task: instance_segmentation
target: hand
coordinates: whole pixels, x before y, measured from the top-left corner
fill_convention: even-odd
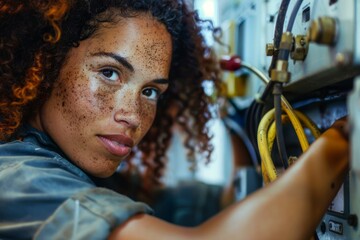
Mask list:
[[[345,116],[335,121],[330,128],[335,129],[347,140],[349,140],[349,126],[347,116]]]

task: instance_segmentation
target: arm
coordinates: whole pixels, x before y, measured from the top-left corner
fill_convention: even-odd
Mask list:
[[[183,228],[172,225],[147,215],[139,215],[132,218],[123,225],[114,230],[109,239],[220,239],[275,239],[309,239],[324,213],[340,187],[347,172],[348,166],[348,143],[339,130],[332,128],[323,134],[291,168],[276,181],[251,195],[243,201],[229,207],[213,218],[196,228]]]

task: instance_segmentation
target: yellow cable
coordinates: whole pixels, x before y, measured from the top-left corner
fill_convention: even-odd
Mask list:
[[[261,167],[265,184],[266,183],[275,180],[277,176],[277,172],[271,159],[271,154],[272,144],[275,138],[275,127],[271,127],[270,135],[267,136],[269,128],[270,122],[269,124],[270,119],[274,120],[274,110],[270,110],[263,118],[259,124],[258,135],[258,145],[261,158]],[[289,103],[284,96],[281,96],[282,103],[282,107],[286,113],[291,122],[293,126],[300,143],[303,152],[307,150],[309,146],[309,143],[302,126],[300,121],[308,128],[316,139],[321,133],[315,124],[302,113],[292,109],[291,105]],[[246,65],[244,62],[243,65],[252,71],[262,79],[266,85],[270,80],[264,75],[252,67]],[[258,74],[258,72],[262,74]]]
[[[277,177],[277,173],[274,165],[272,161],[268,146],[267,135],[268,130],[271,123],[273,122],[274,118],[274,114],[275,110],[273,109],[269,111],[268,111],[261,120],[259,124],[257,137],[258,135],[258,146],[261,159],[262,170],[263,172],[263,177],[265,177],[264,182],[267,183],[274,181]]]
[[[303,152],[307,150],[309,146],[308,140],[306,136],[303,128],[299,120],[296,116],[291,106],[285,98],[285,97],[282,96],[282,106],[289,117],[292,124],[297,135]]]
[[[258,141],[259,151],[261,159],[261,165],[262,173],[264,180],[265,184],[274,181],[277,177],[278,174],[271,158],[271,152],[274,140],[276,136],[276,128],[274,119],[276,110],[272,109],[264,115],[259,125],[258,132]],[[309,129],[315,138],[319,137],[321,133],[314,122],[305,115],[299,111],[292,109],[285,99],[285,112],[289,115],[281,115],[283,123],[290,121],[293,125],[295,131],[302,147],[303,152],[307,150],[309,145],[308,141],[305,134],[303,126]]]
[[[305,127],[309,129],[316,140],[319,136],[320,138],[321,133],[320,129],[317,126],[313,121],[300,111],[294,110],[297,117],[298,117]]]
[[[315,139],[319,137],[321,134],[321,132],[314,122],[304,114],[301,112],[297,110],[294,110],[294,112],[297,118],[299,118],[300,121],[302,126],[304,126],[311,131],[311,133],[314,137]],[[268,135],[267,139],[268,139],[269,150],[271,153],[272,149],[273,143],[276,136],[276,129],[275,120],[271,125],[268,131]],[[290,119],[289,118],[287,115],[282,114],[282,123],[288,123]]]
[[[265,165],[262,160],[261,165],[261,169],[263,180],[264,183],[267,184],[271,182],[271,181],[268,175],[267,171],[265,167]]]
[[[270,110],[263,118],[259,124],[258,135],[258,143],[260,155],[262,160],[261,163],[261,167],[263,174],[264,182],[266,183],[275,179],[276,179],[277,173],[271,159],[271,154],[270,154],[275,136],[275,127],[271,127],[270,135],[267,136],[270,124],[269,121],[273,121],[274,117],[274,110]],[[293,126],[300,143],[303,152],[307,150],[309,146],[309,143],[304,131],[304,130],[300,121],[309,129],[316,139],[321,133],[315,124],[306,116],[300,112],[294,111],[289,103],[284,96],[281,96],[282,104],[282,109],[285,111]],[[253,72],[266,84],[268,84],[270,80],[261,72],[249,65],[242,63],[243,67],[247,68]],[[282,121],[285,120],[282,116]],[[269,145],[270,141],[272,144]]]

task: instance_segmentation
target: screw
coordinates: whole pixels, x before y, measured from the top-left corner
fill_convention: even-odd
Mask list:
[[[353,214],[350,214],[348,217],[347,222],[350,226],[357,227],[358,222],[358,218],[357,215]]]

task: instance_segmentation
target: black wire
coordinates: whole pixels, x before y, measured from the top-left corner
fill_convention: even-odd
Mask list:
[[[288,6],[290,2],[290,0],[282,0],[279,10],[275,27],[274,38],[274,45],[277,49],[279,46],[281,41],[281,37],[283,32],[285,19],[288,8]]]
[[[294,6],[291,13],[288,24],[286,29],[286,33],[287,32],[291,33],[294,23],[295,20],[299,9],[301,5],[303,0],[297,0],[297,1]],[[290,52],[290,49],[280,49],[278,54],[278,59],[279,59],[283,60],[288,61]],[[280,43],[278,44],[280,45]],[[280,46],[278,47],[280,48]]]
[[[246,132],[255,150],[257,160],[259,166],[261,163],[260,154],[258,149],[257,136],[257,132],[258,126],[262,117],[263,107],[264,107],[262,103],[258,103],[257,101],[253,101],[248,110],[246,113],[246,120],[245,124],[246,128]]]
[[[249,137],[251,141],[252,142],[253,142],[252,139],[252,123],[251,118],[253,115],[254,104],[257,102],[253,101],[247,109],[245,113],[245,130]]]
[[[260,164],[258,148],[256,136],[257,127],[255,121],[256,108],[258,107],[259,103],[258,103],[255,101],[253,101],[248,109],[247,113],[246,114],[246,131],[253,146],[253,147],[255,150],[258,163]]]
[[[282,112],[281,101],[282,87],[281,83],[275,83],[274,88],[273,95],[274,93],[274,98],[275,118],[276,133],[277,145],[280,159],[283,164],[283,166],[286,170],[288,167],[288,156],[286,150],[285,142],[284,137],[281,118]]]
[[[257,135],[257,129],[260,122],[263,116],[263,114],[264,104],[258,103],[256,108],[255,111],[256,109],[255,115],[255,119],[254,123],[256,124],[256,137]]]
[[[278,49],[280,44],[281,38],[283,31],[286,14],[290,0],[282,0],[279,10],[275,26],[274,39],[274,48],[277,49]],[[273,56],[272,57],[271,63],[268,71],[270,77],[271,70],[275,68],[277,60],[277,51],[275,51]]]
[[[262,94],[259,99],[261,102],[265,102],[268,96],[271,92],[273,88],[274,84],[274,81],[269,81],[271,82],[268,82]]]
[[[297,1],[294,6],[291,13],[287,28],[286,27],[286,32],[289,32],[289,34],[292,30],[294,23],[296,17],[299,9],[301,5],[303,0],[297,0]],[[289,49],[280,49],[278,55],[278,59],[288,61],[289,57],[290,51]]]
[[[282,87],[282,83],[275,83],[273,89],[274,101],[275,115],[276,133],[277,145],[280,159],[283,164],[283,166],[286,170],[288,167],[288,157],[286,149],[283,130],[281,118],[282,111],[281,102]],[[291,13],[291,14],[286,31],[291,33],[294,23],[295,19],[302,2],[302,0],[297,0]],[[279,61],[280,60],[288,61],[290,52],[290,49],[280,49],[277,57]]]
[[[274,38],[274,47],[275,49],[279,49],[282,33],[283,35],[284,23],[285,19],[288,8],[289,2],[291,1],[287,0],[283,0],[281,3],[275,27]],[[301,5],[303,0],[298,0],[295,4],[290,16],[288,24],[286,30],[287,32],[291,32],[293,27],[296,16]],[[280,57],[280,52],[275,52],[272,58],[272,60],[269,69],[269,76],[270,74],[272,69],[274,69],[276,65],[277,60],[281,57],[281,59],[286,60],[288,60],[288,57],[289,53],[282,53]]]
[[[261,119],[264,106],[263,104],[259,104],[255,100],[250,106],[247,113],[246,122],[246,130],[251,141],[255,149],[258,149],[257,138],[257,129]],[[277,88],[280,88],[280,94],[277,96],[274,95],[274,105],[276,101],[277,106],[275,108],[275,112],[278,111],[277,116],[279,117],[275,117],[277,133],[277,143],[281,159],[285,168],[289,167],[288,166],[286,149],[285,148],[283,132],[281,121],[281,103],[282,85],[279,83]],[[279,46],[281,41],[281,37],[283,33],[285,19],[289,4],[291,0],[282,0],[279,10],[275,27],[274,38],[274,45],[275,49],[279,49]],[[281,50],[278,52],[276,51],[273,55],[269,70],[269,76],[272,69],[275,68],[276,63],[279,58],[282,60],[288,60],[290,52],[289,50]],[[287,29],[291,31],[299,8],[303,0],[298,0],[295,5],[293,10],[291,14]],[[267,85],[265,89],[260,98],[261,101],[265,102],[265,100],[268,96],[271,90],[274,89],[274,82],[270,81]],[[257,150],[258,157],[260,155]]]

